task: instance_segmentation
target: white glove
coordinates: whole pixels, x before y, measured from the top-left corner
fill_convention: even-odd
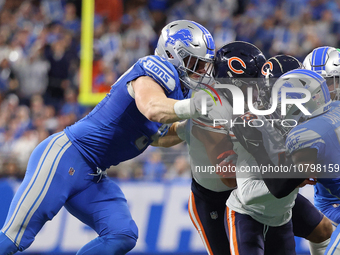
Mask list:
[[[212,109],[214,105],[214,101],[210,96],[209,94],[202,90],[194,94],[194,97],[190,99],[186,99],[177,101],[174,105],[174,110],[176,114],[180,119],[184,119],[197,118],[203,115],[208,115],[208,114]],[[202,102],[203,104],[203,109],[202,106]],[[204,110],[203,112],[201,111]]]
[[[201,90],[197,92],[196,92],[192,98],[190,100],[190,112],[191,118],[198,118],[199,116],[206,115],[212,110],[215,103],[214,102],[210,95],[208,95],[205,91]],[[204,112],[201,111],[205,110],[204,111]],[[203,109],[202,107],[203,105]]]

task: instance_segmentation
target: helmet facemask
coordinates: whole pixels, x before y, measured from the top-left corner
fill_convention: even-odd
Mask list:
[[[330,94],[332,100],[340,100],[340,83],[339,85],[340,80],[340,76],[338,75],[333,75],[335,76],[325,77],[326,81]]]
[[[178,52],[182,59],[183,64],[178,67],[179,75],[179,79],[183,82],[185,86],[189,87],[190,89],[197,90],[202,88],[206,88],[205,84],[212,86],[215,82],[213,75],[213,59],[205,58],[191,54],[184,49],[182,49]]]

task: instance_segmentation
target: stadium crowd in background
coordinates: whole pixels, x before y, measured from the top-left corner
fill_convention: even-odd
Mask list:
[[[240,40],[253,43],[260,48],[267,58],[282,53],[292,55],[301,60],[316,47],[328,45],[340,48],[340,2],[321,0],[195,0],[174,1],[166,0],[96,0],[94,26],[93,92],[108,92],[116,79],[141,57],[152,54],[157,42],[160,30],[165,24],[178,19],[185,19],[197,21],[211,31],[218,48],[231,41]],[[51,134],[62,130],[88,113],[91,108],[77,103],[77,96],[79,85],[81,7],[81,0],[34,0],[30,1],[16,0],[1,0],[0,5],[0,168],[0,177],[8,176],[23,177],[29,156],[35,146]],[[186,147],[182,144],[174,147],[165,149],[151,148],[137,158],[114,167],[108,171],[109,175],[123,179],[144,180],[174,180],[191,179]]]

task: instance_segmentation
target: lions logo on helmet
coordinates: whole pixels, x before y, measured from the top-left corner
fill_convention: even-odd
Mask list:
[[[206,28],[196,22],[185,20],[180,20],[172,22],[163,28],[154,54],[162,57],[169,62],[174,65],[179,74],[179,78],[183,85],[188,89],[192,89],[197,90],[201,88],[205,88],[205,84],[211,85],[214,84],[213,71],[213,63],[215,52],[215,44],[212,36]]]
[[[310,53],[306,57],[303,62],[304,67],[309,70],[312,70],[318,73],[325,78],[331,95],[332,100],[340,100],[340,86],[339,82],[340,72],[340,54],[338,50],[333,47],[326,46],[324,47],[320,47],[315,49]]]
[[[177,40],[181,40],[185,45],[186,46],[188,47],[189,45],[188,41],[192,42],[193,41],[193,37],[189,29],[182,29],[169,36],[169,30],[167,30],[168,36],[168,38],[166,42],[165,43],[165,47],[169,43],[173,45],[175,45],[175,43]]]

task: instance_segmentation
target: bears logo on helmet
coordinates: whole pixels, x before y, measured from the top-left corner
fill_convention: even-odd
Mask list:
[[[287,55],[278,55],[269,59],[262,67],[260,76],[261,78],[258,83],[260,93],[259,94],[261,100],[263,104],[267,107],[270,102],[271,94],[272,87],[276,80],[282,75],[287,72],[295,69],[302,68],[302,63],[294,57]]]
[[[225,83],[234,84],[237,86],[241,86],[244,84],[251,84],[252,82],[256,83],[256,80],[261,72],[261,69],[266,60],[262,52],[254,45],[247,42],[239,41],[234,41],[236,42],[229,43],[223,46],[217,51],[214,64],[215,80],[221,83]]]
[[[262,75],[267,76],[270,74],[270,71],[273,71],[273,63],[271,61],[267,61],[262,67],[261,71]]]
[[[246,65],[243,60],[237,57],[233,57],[229,59],[228,60],[228,65],[231,71],[232,71],[237,74],[243,74],[244,72],[244,70],[240,69],[235,69],[232,64],[233,61],[235,61],[239,62],[241,66],[245,69],[246,69]]]

